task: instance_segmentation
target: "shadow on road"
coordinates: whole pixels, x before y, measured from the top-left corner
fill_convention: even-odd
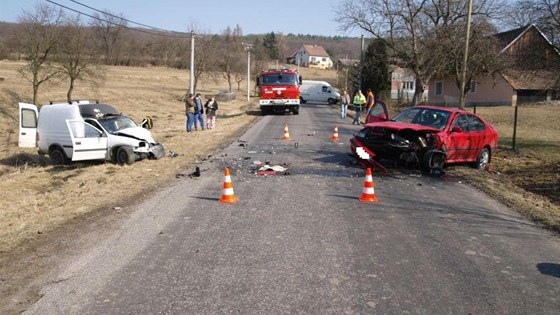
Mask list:
[[[560,279],[560,264],[550,263],[539,263],[538,265],[537,263],[537,268],[542,274],[555,277]]]

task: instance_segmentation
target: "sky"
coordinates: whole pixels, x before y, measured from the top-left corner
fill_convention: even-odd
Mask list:
[[[113,14],[118,15],[122,14],[126,19],[143,24],[172,31],[187,32],[194,28],[197,32],[215,34],[220,33],[229,26],[233,28],[237,25],[241,26],[244,35],[253,34],[264,34],[272,32],[287,34],[291,33],[295,34],[333,36],[360,36],[359,31],[345,32],[339,30],[339,24],[335,21],[336,9],[343,0],[283,0],[279,1],[263,0],[147,0],[77,0],[73,2],[69,0],[51,0],[51,1],[91,15],[96,12],[78,3],[100,10],[107,10]],[[41,2],[53,5],[45,0],[0,0],[0,21],[9,22],[16,22],[24,10],[32,12],[35,4]],[[66,12],[74,14],[71,10]]]

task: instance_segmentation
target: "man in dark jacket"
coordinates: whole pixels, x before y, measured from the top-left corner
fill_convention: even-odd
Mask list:
[[[206,129],[205,128],[204,121],[203,113],[204,115],[204,109],[203,104],[201,98],[201,94],[197,93],[194,99],[195,106],[194,121],[194,126],[195,130],[198,130],[198,124],[199,122],[202,130]]]
[[[194,121],[195,109],[195,104],[192,93],[189,93],[185,98],[185,111],[187,119],[186,124],[186,128],[187,132],[191,132]]]

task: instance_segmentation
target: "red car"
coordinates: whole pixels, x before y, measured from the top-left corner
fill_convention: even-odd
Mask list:
[[[390,119],[385,103],[378,101],[367,116],[364,128],[355,134],[350,141],[352,152],[361,164],[371,166],[378,165],[377,161],[387,159],[405,163],[407,165],[419,165],[422,170],[441,175],[445,163],[471,163],[475,166],[482,169],[486,168],[497,147],[498,139],[498,133],[493,127],[476,114],[455,108],[450,108],[430,106],[417,106],[408,108],[394,117]]]

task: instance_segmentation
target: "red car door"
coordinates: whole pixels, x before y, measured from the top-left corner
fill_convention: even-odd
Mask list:
[[[476,161],[480,151],[485,146],[488,141],[486,138],[486,125],[478,117],[469,114],[467,117],[469,124],[470,144],[470,148],[468,157],[469,161]]]
[[[387,107],[385,103],[381,101],[376,101],[374,105],[369,112],[366,118],[366,123],[381,122],[387,121],[389,118]]]
[[[456,115],[450,126],[449,135],[448,141],[446,142],[447,152],[447,162],[459,162],[468,160],[470,153],[470,137],[468,121],[467,115],[463,114]]]

